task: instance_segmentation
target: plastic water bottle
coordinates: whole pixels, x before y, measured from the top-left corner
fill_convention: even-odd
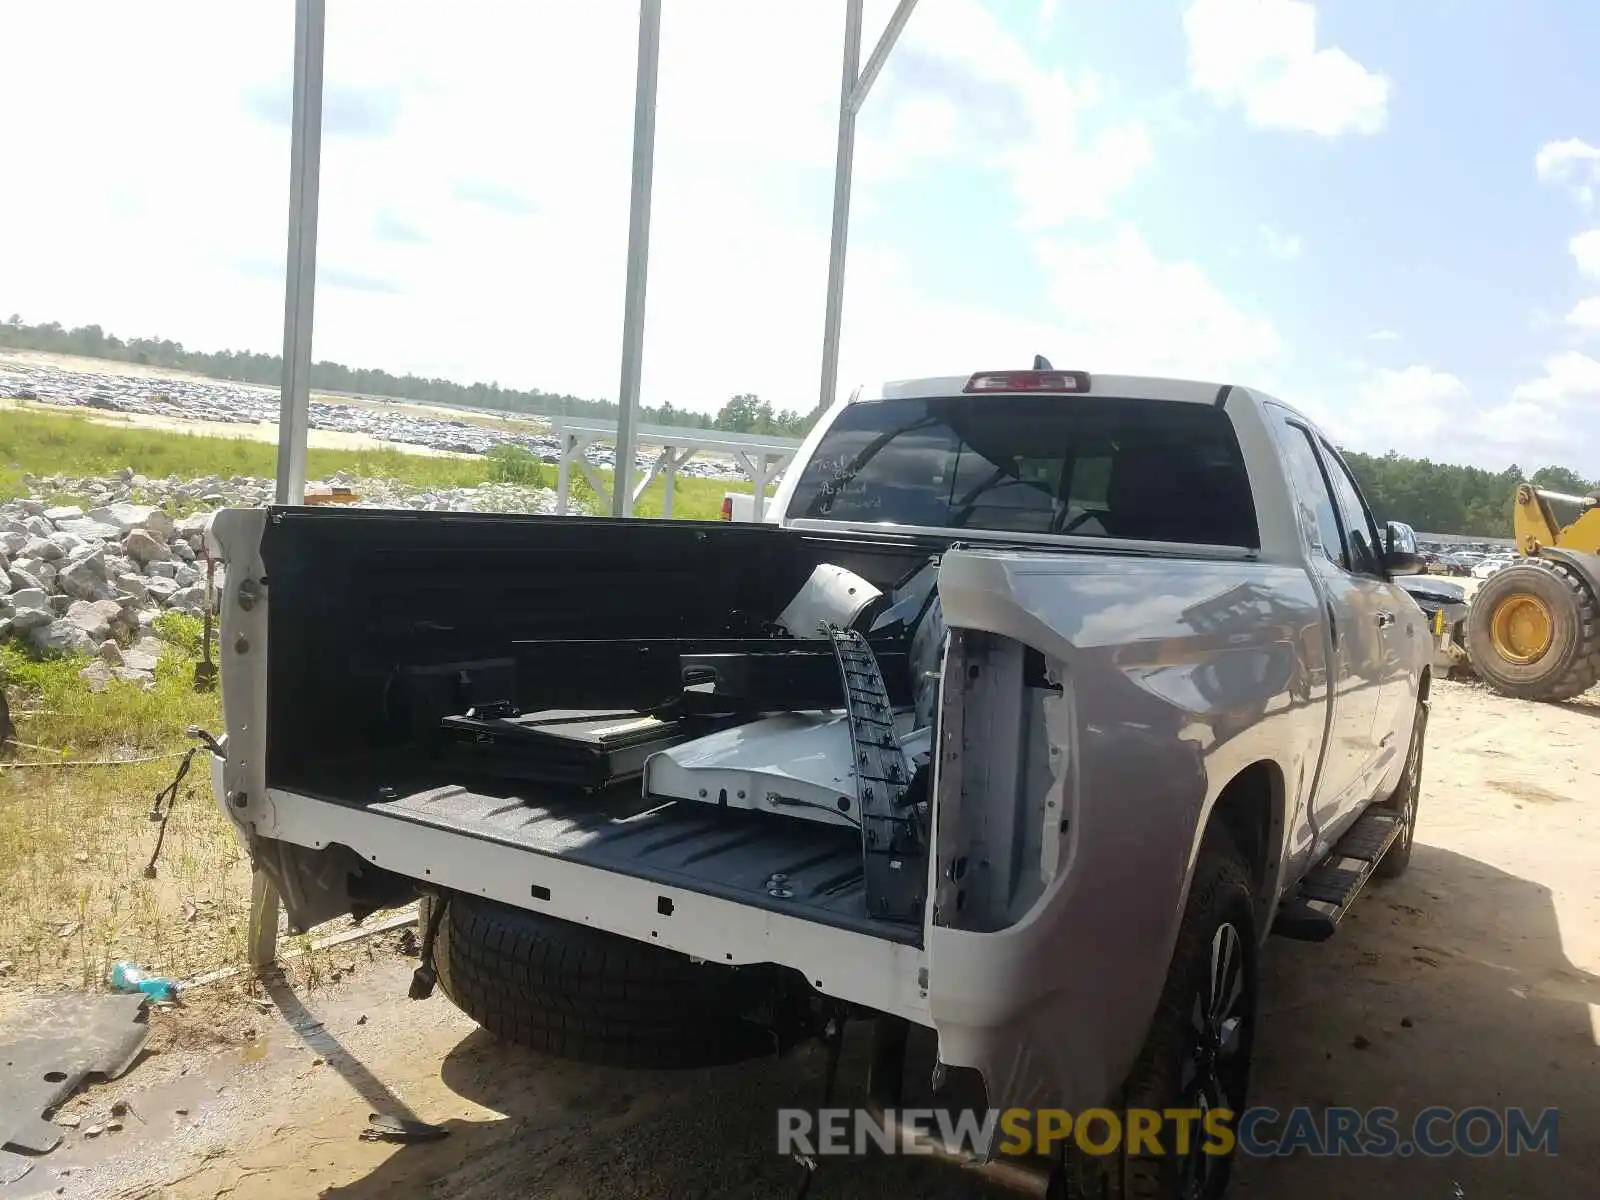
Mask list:
[[[142,992],[156,1002],[177,1001],[178,983],[164,977],[146,975],[141,969],[131,962],[119,961],[112,966],[109,976],[109,983],[114,990],[125,993]]]

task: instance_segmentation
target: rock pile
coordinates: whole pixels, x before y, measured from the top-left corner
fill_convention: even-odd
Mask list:
[[[77,505],[53,507],[31,497],[0,505],[0,635],[25,637],[41,650],[96,654],[102,661],[92,670],[100,679],[116,676],[142,682],[152,679],[160,643],[147,635],[163,609],[198,614],[206,603],[205,574],[199,559],[206,516],[196,515],[177,520],[157,507],[121,502],[85,510]]]
[[[83,673],[94,682],[114,677],[149,683],[161,646],[148,632],[163,610],[200,615],[206,603],[204,532],[216,508],[265,506],[273,499],[273,481],[254,478],[151,479],[126,469],[111,478],[23,477],[30,496],[0,504],[0,638],[21,637],[40,650],[92,654],[98,660]],[[341,474],[323,483],[352,488],[360,498],[358,506],[447,511],[554,513],[556,497],[551,489],[502,484],[428,490],[383,480],[360,479]],[[214,588],[223,587],[223,567],[216,566]],[[75,503],[53,503],[50,497],[83,497]]]

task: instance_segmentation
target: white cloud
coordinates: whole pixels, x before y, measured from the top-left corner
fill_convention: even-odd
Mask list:
[[[1471,395],[1463,381],[1454,375],[1423,365],[1413,365],[1398,369],[1382,368],[1364,371],[1352,388],[1333,399],[1326,395],[1306,402],[1306,406],[1341,444],[1365,452],[1382,454],[1392,449],[1403,454],[1441,458],[1441,439],[1448,439],[1467,408]]]
[[[1600,148],[1580,139],[1568,139],[1549,143],[1540,148],[1535,157],[1536,175],[1541,182],[1565,186],[1575,198],[1586,205],[1593,202],[1595,186],[1600,186]]]
[[[1250,124],[1269,129],[1304,131],[1328,137],[1352,133],[1373,135],[1385,127],[1391,82],[1382,74],[1369,70],[1339,47],[1317,47],[1315,6],[1303,0],[1194,0],[1182,17],[1188,43],[1190,83],[1223,107],[1239,107]]]
[[[1135,229],[1124,224],[1099,241],[1042,240],[1038,249],[1059,323],[1057,362],[1077,361],[1099,370],[1181,376],[1245,383],[1260,382],[1264,368],[1283,354],[1284,346],[1269,321],[1238,306],[1190,262],[1161,259]]]
[[[1112,119],[1104,113],[1098,84],[1092,75],[1069,76],[1038,61],[1030,44],[1015,37],[978,0],[925,0],[915,12],[863,111],[857,149],[857,177],[882,182],[940,162],[958,163],[975,172],[987,172],[1006,180],[1019,207],[1017,223],[1029,230],[1050,230],[1075,217],[1104,218],[1114,210],[1115,200],[1152,164],[1153,149],[1148,129],[1137,118]]]
[[[1593,229],[1575,236],[1569,241],[1569,249],[1581,274],[1600,278],[1600,229]]]
[[[631,0],[471,0],[441,23],[433,0],[347,0],[330,7],[315,356],[357,364],[596,396],[616,395],[620,343],[637,9]],[[292,12],[275,6],[227,7],[175,0],[151,11],[85,4],[0,7],[0,43],[38,48],[8,65],[7,88],[39,102],[7,135],[7,157],[41,185],[0,189],[0,227],[13,231],[0,276],[0,312],[179,338],[196,347],[278,349],[282,319]],[[1007,217],[1029,232],[1003,248],[989,284],[960,294],[930,288],[920,266],[853,233],[839,383],[1028,359],[1036,351],[1104,368],[1236,376],[1282,350],[1270,323],[1239,308],[1192,263],[1163,261],[1136,230],[1117,227],[1081,243],[1059,232],[1068,219],[1104,220],[1152,159],[1145,127],[1109,111],[1094,81],[1045,64],[973,0],[923,0],[864,110],[857,160],[858,213],[886,180],[923,181],[940,166],[1001,179],[1008,211],[978,216],[1004,236]],[[755,391],[778,406],[809,410],[817,400],[842,18],[807,1],[704,0],[664,11],[644,375],[645,401],[708,411],[736,392]],[[1018,296],[1008,280],[1044,267],[1049,302]],[[88,43],[73,33],[86,20],[99,31]]]
[[[1600,332],[1600,296],[1581,299],[1567,315],[1566,320],[1569,325],[1588,332]]]
[[[1396,341],[1400,339],[1400,334],[1394,331],[1386,329],[1381,329],[1368,335],[1366,340],[1373,341]]]
[[[1301,255],[1303,248],[1302,239],[1295,235],[1282,234],[1273,228],[1263,225],[1260,232],[1264,247],[1269,256],[1286,261],[1298,259]]]
[[[1545,360],[1542,374],[1515,387],[1506,401],[1474,416],[1469,430],[1486,444],[1501,447],[1501,458],[1513,452],[1525,457],[1534,454],[1570,464],[1584,474],[1592,473],[1592,464],[1584,460],[1596,450],[1595,428],[1600,417],[1600,361],[1578,351],[1565,351]]]
[[[1564,404],[1581,400],[1600,399],[1600,361],[1577,351],[1567,351],[1548,358],[1544,364],[1544,375],[1517,386],[1512,393],[1512,400],[1556,404]]]

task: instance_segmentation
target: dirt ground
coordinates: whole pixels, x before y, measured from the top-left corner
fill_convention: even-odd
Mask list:
[[[818,1103],[820,1054],[700,1073],[630,1073],[573,1066],[499,1046],[438,997],[417,1004],[404,999],[410,961],[392,949],[394,936],[352,949],[333,988],[274,987],[254,1001],[219,990],[187,1011],[158,1014],[151,1044],[162,1050],[120,1081],[79,1096],[71,1107],[82,1123],[27,1179],[0,1195],[246,1200],[301,1196],[367,1200],[413,1197],[780,1197],[794,1194],[796,1167],[773,1154],[775,1107]],[[1369,1159],[1296,1157],[1241,1162],[1232,1195],[1260,1200],[1497,1200],[1590,1195],[1600,1164],[1600,875],[1600,693],[1564,707],[1515,703],[1470,684],[1437,685],[1417,846],[1408,875],[1372,889],[1329,944],[1270,943],[1252,1103],[1276,1106],[1389,1105],[1409,1115],[1428,1105],[1560,1108],[1557,1156]],[[920,1160],[878,1158],[824,1163],[810,1194],[817,1197],[996,1197],[965,1175]],[[407,1148],[358,1140],[370,1111],[409,1114],[450,1128],[446,1140]],[[846,1050],[842,1103],[859,1094],[865,1062],[858,1042]],[[118,1098],[132,1106],[120,1132],[84,1136]]]

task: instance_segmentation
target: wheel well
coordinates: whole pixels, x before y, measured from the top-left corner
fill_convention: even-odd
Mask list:
[[[1224,787],[1212,809],[1207,828],[1218,826],[1224,829],[1244,859],[1258,896],[1266,894],[1277,869],[1282,847],[1282,800],[1284,791],[1281,772],[1275,762],[1261,761],[1244,768]]]
[[[1431,667],[1424,667],[1420,677],[1418,695],[1419,701],[1425,702],[1430,698],[1432,676]]]

